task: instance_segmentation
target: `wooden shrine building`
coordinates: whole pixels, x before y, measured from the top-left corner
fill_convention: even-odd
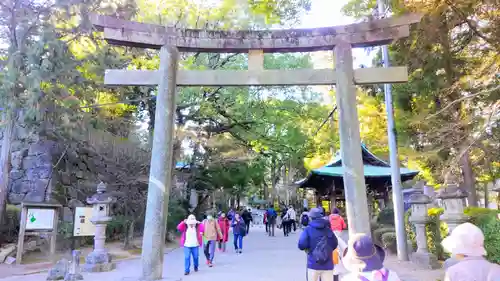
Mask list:
[[[312,170],[307,177],[297,182],[299,188],[309,188],[315,190],[316,205],[320,205],[322,200],[329,200],[332,205],[337,205],[341,207],[344,205],[345,197],[343,176],[344,172],[340,153],[337,153],[334,159],[328,164],[322,167]],[[388,202],[391,189],[391,171],[390,164],[371,153],[364,144],[361,145],[364,176],[368,197],[377,200],[382,200],[386,205]],[[420,172],[400,167],[401,181],[404,182],[412,179]]]

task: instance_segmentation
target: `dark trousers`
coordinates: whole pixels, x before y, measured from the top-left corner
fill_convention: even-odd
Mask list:
[[[275,220],[271,220],[273,221],[268,222],[268,235],[271,236],[275,236],[274,230],[275,231],[276,222]]]
[[[250,225],[250,221],[246,222],[245,223],[246,231],[247,235],[249,233]]]
[[[295,232],[297,228],[296,221],[295,220],[291,220],[290,223],[290,227],[292,228],[293,226],[293,231]]]
[[[288,236],[291,231],[291,222],[289,219],[288,221],[284,221],[283,220],[282,225],[284,236]]]

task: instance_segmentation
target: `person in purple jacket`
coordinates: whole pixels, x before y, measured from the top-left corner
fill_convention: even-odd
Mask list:
[[[298,247],[301,250],[306,251],[307,255],[307,280],[311,281],[328,280],[334,280],[333,250],[337,248],[338,244],[337,238],[331,230],[329,222],[323,218],[323,212],[318,208],[312,208],[309,214],[310,222],[299,238]]]

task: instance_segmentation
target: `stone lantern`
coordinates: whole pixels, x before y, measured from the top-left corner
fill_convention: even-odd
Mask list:
[[[115,264],[111,262],[111,257],[105,248],[106,230],[106,225],[113,219],[110,216],[110,204],[117,200],[110,194],[106,192],[106,185],[102,182],[97,185],[97,193],[87,199],[87,203],[92,205],[93,209],[93,214],[90,220],[96,226],[94,240],[94,250],[86,257],[86,261],[83,270],[87,272],[100,272],[113,270],[115,268]]]
[[[441,199],[444,207],[444,213],[440,217],[448,226],[448,232],[450,233],[457,226],[467,221],[468,219],[464,212],[464,200],[467,196],[467,192],[459,188],[459,187],[454,178],[448,177],[445,183],[445,187],[440,190],[437,196],[437,198]]]
[[[415,227],[416,238],[417,246],[417,251],[410,256],[411,260],[415,263],[426,268],[435,269],[440,267],[436,256],[428,252],[427,243],[426,228],[426,224],[429,218],[428,213],[428,205],[431,201],[430,197],[424,194],[420,193],[415,193],[410,196],[409,201],[411,205],[411,215],[409,220]]]

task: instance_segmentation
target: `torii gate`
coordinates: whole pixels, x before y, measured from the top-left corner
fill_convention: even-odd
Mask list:
[[[162,278],[163,260],[163,250],[169,193],[172,183],[172,170],[174,119],[176,100],[176,86],[221,86],[326,85],[336,84],[336,99],[339,112],[341,155],[343,161],[346,203],[350,234],[357,233],[370,233],[370,227],[362,160],[355,84],[403,83],[408,80],[407,67],[375,68],[353,69],[352,48],[383,45],[409,35],[409,24],[419,22],[422,16],[410,14],[399,17],[382,19],[342,26],[308,29],[298,29],[269,31],[219,31],[184,29],[121,20],[113,17],[92,15],[93,26],[104,32],[104,38],[111,44],[145,48],[160,49],[160,67],[159,71],[133,70],[107,70],[105,76],[105,85],[159,85],[156,108],[156,112],[144,234],[142,248],[143,280],[157,280]],[[265,70],[263,66],[263,52],[307,52],[319,50],[333,50],[335,57],[335,70],[329,69]],[[192,52],[233,53],[249,53],[249,70],[212,70],[208,71],[178,70],[179,51]]]

